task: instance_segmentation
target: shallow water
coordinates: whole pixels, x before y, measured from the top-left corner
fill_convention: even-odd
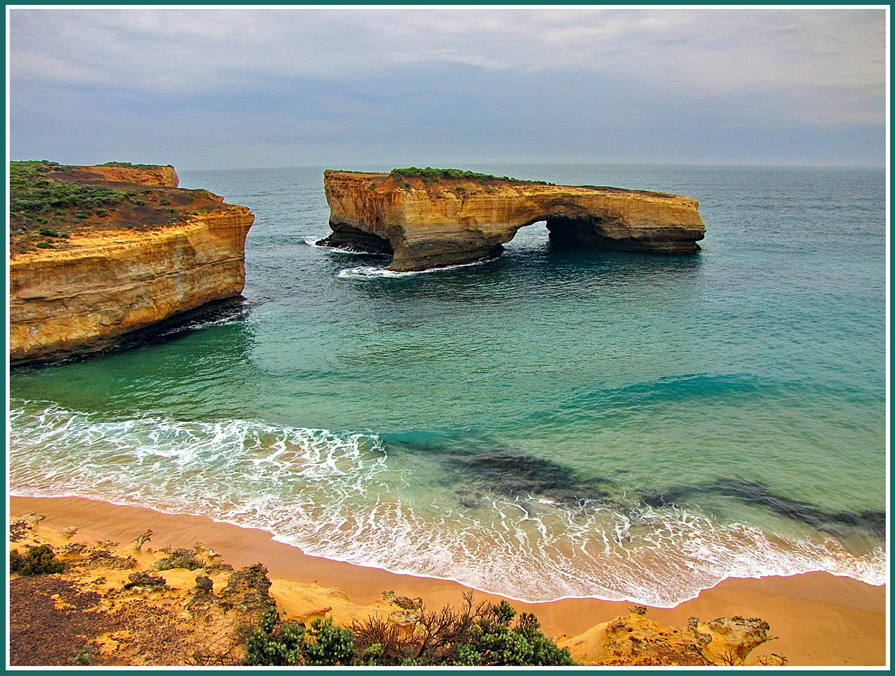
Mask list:
[[[184,172],[181,185],[206,188],[253,209],[257,220],[248,238],[246,304],[236,312],[205,318],[134,348],[52,367],[18,369],[11,377],[11,488],[15,494],[84,496],[197,514],[265,529],[313,554],[447,579],[529,601],[581,595],[670,606],[727,577],[825,570],[879,584],[885,581],[885,176],[882,170],[611,166],[491,166],[472,169],[560,183],[610,185],[678,193],[699,199],[708,234],[697,256],[671,257],[558,249],[549,244],[543,223],[522,229],[498,260],[418,274],[383,273],[385,259],[312,246],[328,229],[321,169]]]

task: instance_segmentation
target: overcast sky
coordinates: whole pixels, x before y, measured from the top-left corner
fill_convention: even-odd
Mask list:
[[[594,7],[538,8],[391,8],[155,9],[10,9],[10,159],[46,159],[82,164],[116,160],[173,164],[181,169],[296,166],[461,166],[465,163],[521,162],[881,165],[885,162],[886,16],[883,9],[615,9]]]

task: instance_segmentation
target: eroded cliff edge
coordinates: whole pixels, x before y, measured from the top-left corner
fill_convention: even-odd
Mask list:
[[[520,227],[546,220],[551,239],[557,243],[583,247],[674,254],[696,253],[705,231],[696,200],[673,194],[590,186],[562,186],[487,176],[454,170],[395,170],[389,174],[326,170],[324,174],[325,195],[331,210],[330,225],[333,233],[320,244],[392,254],[391,270],[408,271],[470,262],[497,255]]]
[[[10,362],[14,365],[40,361],[49,361],[100,350],[118,343],[127,335],[217,303],[239,298],[245,282],[244,244],[255,217],[247,207],[224,203],[222,198],[207,191],[180,189],[174,168],[139,165],[101,165],[97,167],[72,167],[43,162],[11,163],[9,294]]]

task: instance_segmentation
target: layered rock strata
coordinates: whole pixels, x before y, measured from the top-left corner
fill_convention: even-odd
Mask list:
[[[13,365],[37,361],[48,361],[100,350],[120,342],[127,335],[221,302],[239,298],[245,282],[244,244],[254,218],[249,208],[224,203],[220,197],[207,192],[167,188],[138,191],[139,199],[101,210],[82,221],[71,217],[66,238],[46,238],[47,248],[14,248],[9,263],[10,303],[10,360]],[[159,186],[159,178],[175,185],[178,180],[163,167],[144,176],[144,184],[130,179],[128,185]],[[89,174],[92,167],[74,167],[74,174]],[[99,181],[114,180],[103,172]]]
[[[471,262],[497,255],[520,227],[545,220],[553,242],[575,246],[643,252],[686,254],[697,252],[705,231],[696,200],[672,194],[591,186],[560,186],[508,179],[448,178],[436,182],[387,174],[327,170],[324,175],[325,194],[330,208],[331,235],[321,241],[322,245],[393,254],[390,270],[409,271]]]

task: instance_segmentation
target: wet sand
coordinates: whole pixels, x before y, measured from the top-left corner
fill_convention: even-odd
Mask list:
[[[725,616],[761,617],[771,625],[772,633],[780,638],[756,649],[749,659],[775,653],[788,657],[790,666],[855,666],[886,665],[887,648],[887,587],[876,587],[851,579],[820,572],[795,576],[727,580],[672,609],[650,609],[649,617],[657,622],[683,627],[692,615],[704,620]],[[218,523],[203,517],[163,514],[146,508],[125,507],[83,498],[35,498],[11,497],[9,513],[13,518],[32,512],[47,516],[41,524],[52,528],[79,527],[78,539],[129,542],[148,529],[154,530],[150,547],[190,547],[199,540],[218,551],[231,564],[238,567],[261,562],[269,569],[269,578],[305,582],[341,589],[355,604],[367,605],[381,600],[384,590],[408,597],[422,597],[431,609],[446,604],[458,604],[467,588],[459,583],[399,574],[305,555],[297,548],[273,541],[267,532]],[[535,612],[546,634],[556,637],[577,635],[597,624],[627,613],[632,603],[583,599],[570,599],[545,603],[511,602],[521,612]],[[502,597],[476,592],[476,600],[497,600]]]

